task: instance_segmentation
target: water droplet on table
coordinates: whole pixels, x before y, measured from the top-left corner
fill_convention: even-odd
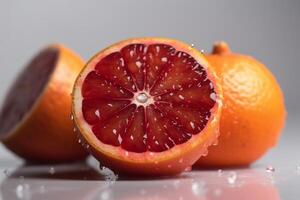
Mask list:
[[[267,166],[266,168],[266,172],[271,173],[275,172],[275,168],[272,166]]]
[[[230,185],[234,185],[235,184],[237,179],[237,175],[236,172],[232,171],[233,172],[229,172],[227,179],[227,181]]]
[[[222,169],[218,169],[217,174],[219,175],[217,176],[222,176],[223,174],[223,170]]]
[[[55,174],[55,168],[54,167],[50,167],[49,170],[49,172],[51,175]]]
[[[103,175],[106,181],[113,182],[117,180],[118,179],[118,175],[116,174],[110,169],[104,166],[100,166],[100,174]]]
[[[200,197],[205,196],[205,195],[207,191],[206,187],[204,186],[206,185],[205,182],[201,181],[196,181],[198,182],[194,182],[192,185],[192,191],[194,195]]]
[[[15,188],[15,192],[18,200],[19,199],[27,200],[31,199],[32,195],[31,193],[30,186],[27,184],[20,184]]]

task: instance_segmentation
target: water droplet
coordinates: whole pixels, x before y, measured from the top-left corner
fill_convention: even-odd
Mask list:
[[[8,177],[9,173],[8,169],[4,169],[3,172],[6,177],[7,175]]]
[[[78,139],[78,143],[81,144],[82,140],[81,142],[81,139]]]
[[[229,173],[227,178],[227,182],[231,185],[235,184],[236,182],[237,176],[236,172],[232,171],[230,172]]]
[[[181,159],[183,158],[179,159],[178,163],[179,161],[179,163],[183,163],[183,159]]]
[[[127,151],[125,151],[125,156],[129,156],[129,152]]]
[[[208,153],[207,146],[203,151],[202,156],[204,156],[204,157],[208,155]]]
[[[195,126],[193,122],[190,122],[190,124],[193,130],[195,127]]]
[[[219,175],[217,176],[222,176],[223,174],[223,170],[222,169],[218,169],[217,174]]]
[[[150,156],[154,156],[154,153],[152,152],[149,153]]]
[[[205,196],[205,195],[207,191],[206,187],[204,186],[206,185],[205,182],[201,181],[196,181],[198,182],[194,182],[192,185],[192,191],[194,195],[200,197]]]
[[[110,181],[108,182],[111,183],[117,180],[118,179],[118,175],[116,174],[110,169],[106,167],[102,166],[100,166],[100,174],[103,175],[106,181]]]
[[[73,132],[76,132],[77,130],[75,126],[73,129]]]
[[[18,199],[22,199],[27,200],[31,199],[32,195],[30,190],[30,186],[27,184],[21,184],[17,186],[15,190],[16,195]]]
[[[210,98],[214,101],[216,101],[216,94],[214,92],[210,94]]]
[[[51,175],[55,174],[55,168],[54,167],[50,167],[49,170],[49,172]]]
[[[161,60],[163,62],[167,62],[167,57],[162,57]]]
[[[46,189],[45,191],[45,187],[46,186],[42,185],[39,187],[39,191],[41,194],[45,193]]]
[[[70,115],[70,119],[73,120],[74,120],[74,117],[72,113]]]
[[[193,43],[190,45],[193,49],[195,45]]]
[[[100,118],[100,111],[98,109],[95,111],[95,115],[99,118]]]
[[[118,130],[114,129],[111,131],[115,134],[118,132],[116,131]]]
[[[190,167],[186,167],[184,171],[185,172],[190,172],[192,169],[191,165]]]
[[[275,168],[272,166],[267,166],[266,168],[266,172],[271,173],[275,172]]]
[[[184,96],[180,95],[178,97],[183,100],[185,99]]]
[[[136,65],[139,69],[142,65],[143,64],[139,61],[136,61]]]
[[[296,171],[297,175],[300,175],[300,166],[296,166]]]
[[[203,55],[205,52],[203,49],[199,51],[202,53]]]
[[[100,196],[100,200],[107,200],[111,199],[111,191],[109,190],[103,190],[105,191],[101,192]]]

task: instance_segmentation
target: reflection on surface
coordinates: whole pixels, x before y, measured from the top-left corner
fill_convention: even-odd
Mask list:
[[[11,173],[1,184],[1,191],[2,199],[7,200],[21,199],[30,200],[53,199],[58,200],[62,199],[99,200],[151,200],[159,200],[170,199],[174,200],[213,199],[239,199],[248,200],[252,199],[261,200],[271,199],[273,200],[280,199],[277,189],[272,183],[272,176],[264,171],[260,171],[253,169],[238,169],[225,171],[211,170],[195,171],[189,172],[175,178],[167,179],[169,178],[150,180],[120,178],[116,181],[107,179],[106,174],[101,172],[94,166],[83,163],[76,163],[78,164],[53,166],[24,166]]]

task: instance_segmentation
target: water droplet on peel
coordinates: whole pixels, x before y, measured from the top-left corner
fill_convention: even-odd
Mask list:
[[[186,167],[184,171],[185,172],[190,172],[192,169],[191,165],[190,167]]]
[[[150,156],[154,156],[154,153],[152,152],[149,153]]]
[[[203,49],[199,51],[202,53],[203,55],[205,52]]]
[[[82,140],[81,142],[81,139],[78,139],[78,143],[81,144]]]
[[[118,175],[116,174],[110,169],[106,167],[100,165],[100,174],[103,175],[106,181],[110,181],[108,182],[111,183],[117,180],[118,179]]]
[[[192,43],[190,46],[193,48],[195,45]]]
[[[267,166],[266,168],[266,172],[271,173],[275,172],[275,168],[271,166]]]
[[[206,187],[204,186],[206,185],[205,182],[201,181],[196,181],[198,182],[194,182],[192,185],[192,191],[194,195],[200,197],[205,196],[205,195],[207,191]]]
[[[129,156],[129,152],[127,151],[125,151],[125,156]]]
[[[54,167],[50,167],[49,170],[49,172],[51,175],[55,174],[55,168]]]
[[[70,114],[70,119],[73,120],[74,120],[74,118],[73,114]]]
[[[208,151],[206,146],[206,149],[203,150],[202,156],[204,156],[204,157],[208,155]]]
[[[236,182],[237,176],[236,172],[232,171],[233,172],[229,172],[227,179],[227,182],[231,185],[235,184]]]

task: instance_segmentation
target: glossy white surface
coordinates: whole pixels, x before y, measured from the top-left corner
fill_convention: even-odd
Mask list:
[[[271,151],[262,159],[249,168],[238,169],[208,170],[194,170],[175,177],[152,179],[133,178],[119,177],[116,181],[109,170],[99,171],[98,162],[91,158],[85,163],[79,163],[64,165],[54,165],[32,166],[24,165],[21,160],[14,157],[4,149],[0,150],[0,200],[13,200],[17,199],[30,200],[66,200],[70,199],[79,200],[160,200],[168,199],[177,200],[191,200],[195,199],[208,200],[214,199],[247,200],[296,200],[300,199],[300,164],[299,147],[300,137],[298,133],[297,135],[299,118],[294,115],[289,121],[278,146]]]

